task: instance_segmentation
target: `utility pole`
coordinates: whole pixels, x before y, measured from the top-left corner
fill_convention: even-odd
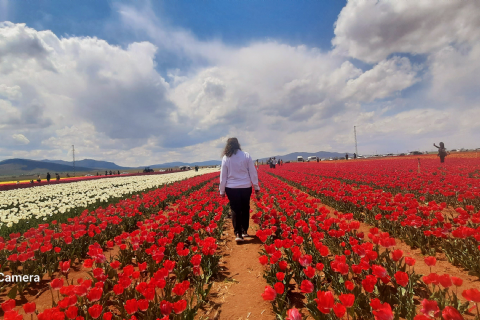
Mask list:
[[[355,152],[358,158],[357,140],[356,133],[356,126],[354,126],[354,130],[355,146]]]
[[[74,178],[76,174],[75,169],[75,152],[74,145],[72,145],[72,149],[73,153],[72,151],[73,159],[73,164]]]

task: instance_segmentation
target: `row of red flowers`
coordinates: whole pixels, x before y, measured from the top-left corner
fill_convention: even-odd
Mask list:
[[[442,314],[444,319],[462,319],[461,313],[466,311],[468,303],[461,305],[456,293],[449,288],[454,284],[458,286],[461,279],[434,273],[424,277],[414,272],[415,259],[405,256],[402,251],[394,249],[395,241],[388,233],[381,233],[374,227],[365,240],[363,234],[356,232],[361,223],[353,219],[353,214],[343,214],[336,212],[336,216],[332,217],[327,209],[320,205],[319,199],[308,199],[308,196],[267,174],[261,172],[260,177],[269,194],[256,203],[258,211],[254,218],[261,228],[256,234],[265,244],[260,261],[265,267],[265,278],[268,284],[263,295],[264,299],[271,300],[278,319],[302,319],[299,311],[291,307],[289,300],[292,281],[305,296],[305,305],[313,319],[335,319],[347,316],[356,319],[392,319],[399,316],[408,319],[430,319]],[[480,302],[480,291],[473,289],[462,294],[469,301]],[[418,310],[414,303],[414,298],[421,300],[422,309]],[[426,260],[433,265],[434,257]]]
[[[33,302],[25,304],[23,308],[26,314],[38,313],[38,319],[133,319],[193,319],[199,307],[206,301],[211,285],[211,277],[217,273],[219,257],[216,253],[217,246],[216,241],[221,234],[226,200],[219,197],[214,187],[214,181],[208,181],[219,175],[215,174],[183,181],[188,188],[177,194],[176,210],[158,210],[162,198],[151,195],[137,198],[132,202],[111,209],[109,214],[98,216],[94,213],[84,217],[87,221],[89,216],[95,220],[110,217],[141,217],[129,228],[124,228],[116,235],[110,234],[113,238],[103,237],[105,246],[94,239],[106,230],[101,228],[99,232],[89,236],[92,243],[88,245],[83,267],[91,272],[89,279],[80,279],[75,283],[67,280],[72,260],[57,261],[59,272],[51,282],[53,308],[37,311]],[[13,299],[3,303],[2,308],[5,313],[5,319],[21,319]],[[119,253],[108,258],[104,250],[119,246]],[[67,226],[62,226],[62,230],[53,228],[54,234],[63,233]],[[65,241],[60,238],[53,240],[52,235],[43,234],[44,238],[50,236],[49,241]],[[52,229],[42,228],[43,233]],[[82,225],[78,223],[72,226]]]
[[[378,227],[396,237],[403,239],[410,245],[421,249],[424,254],[434,254],[438,251],[443,251],[452,263],[463,267],[480,277],[480,257],[479,253],[480,237],[480,211],[475,212],[473,205],[465,205],[465,208],[457,207],[453,216],[446,210],[447,204],[434,201],[426,203],[416,199],[413,194],[392,194],[379,189],[375,189],[367,185],[350,184],[331,178],[320,178],[309,173],[308,167],[293,166],[269,171],[295,186],[300,188],[340,211],[353,213],[356,218]],[[376,161],[384,164],[389,161]]]

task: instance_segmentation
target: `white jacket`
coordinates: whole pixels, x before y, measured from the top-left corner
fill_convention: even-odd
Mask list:
[[[230,157],[224,156],[222,160],[220,178],[220,194],[225,194],[225,187],[232,188],[247,188],[253,186],[255,190],[260,190],[258,183],[258,175],[252,159],[249,154],[238,149],[236,153]]]

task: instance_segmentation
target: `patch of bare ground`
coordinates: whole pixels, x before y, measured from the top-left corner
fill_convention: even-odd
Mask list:
[[[245,238],[245,242],[236,243],[234,237],[233,227],[230,219],[228,219],[220,245],[220,253],[223,257],[221,261],[221,271],[212,288],[210,301],[197,316],[197,319],[209,319],[242,320],[251,319],[268,320],[276,318],[272,311],[271,303],[263,300],[261,296],[265,289],[266,283],[263,277],[263,268],[258,259],[262,243],[257,237]],[[249,234],[254,235],[256,231],[256,224],[250,219],[250,229]],[[251,209],[255,212],[256,209],[252,201]]]

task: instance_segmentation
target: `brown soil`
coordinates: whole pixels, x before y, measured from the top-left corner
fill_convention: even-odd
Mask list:
[[[246,238],[244,242],[238,244],[235,242],[232,224],[228,218],[225,228],[224,234],[220,248],[223,259],[221,260],[222,272],[213,286],[211,294],[211,301],[197,317],[199,319],[226,319],[230,320],[263,319],[274,319],[271,303],[263,300],[261,296],[267,284],[263,278],[263,268],[258,260],[262,242],[256,237]],[[249,234],[253,235],[259,227],[250,219],[250,229]],[[252,202],[252,210],[257,210]]]

